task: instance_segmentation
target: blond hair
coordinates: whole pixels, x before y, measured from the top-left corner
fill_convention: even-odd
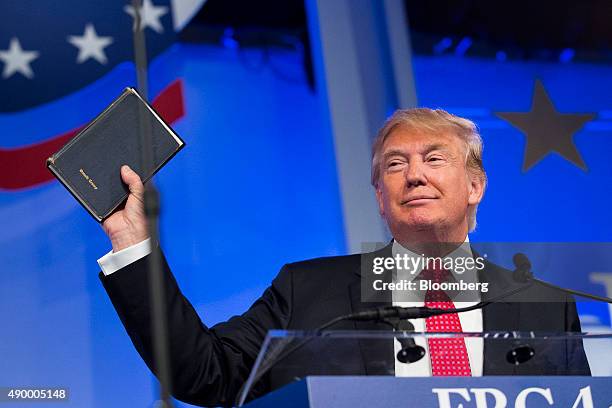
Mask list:
[[[400,128],[429,133],[450,132],[456,135],[466,143],[466,154],[465,163],[468,174],[481,179],[486,187],[487,176],[482,163],[483,144],[482,139],[474,122],[449,113],[441,109],[414,108],[397,110],[385,123],[376,136],[372,148],[372,159],[371,182],[374,187],[378,188],[380,173],[381,150],[386,140],[395,129]],[[469,232],[476,228],[476,215],[478,204],[469,210],[468,219]]]

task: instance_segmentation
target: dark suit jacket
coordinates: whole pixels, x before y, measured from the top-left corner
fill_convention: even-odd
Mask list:
[[[391,253],[391,245],[366,256],[354,255],[319,258],[285,265],[262,296],[243,314],[209,328],[204,325],[190,303],[182,294],[164,258],[164,281],[168,311],[169,337],[174,397],[198,405],[232,405],[254,362],[269,329],[313,329],[338,316],[381,305],[390,304],[390,298],[374,304],[361,302],[361,264],[370,260],[372,256],[385,256]],[[256,397],[305,375],[344,374],[392,375],[394,371],[393,343],[386,339],[377,341],[357,341],[347,345],[340,351],[327,349],[316,344],[309,344],[289,356],[272,369],[256,386],[251,396]],[[483,327],[485,331],[531,331],[550,332],[581,331],[573,298],[536,284],[528,290],[503,301],[489,305],[483,311]],[[151,309],[146,265],[148,256],[108,276],[100,275],[103,284],[135,347],[151,370],[155,373],[150,322]],[[484,340],[484,375],[590,375],[581,340],[550,341],[531,344],[536,350],[536,357],[518,367],[510,364],[504,359],[513,342]],[[516,287],[509,272],[489,263],[479,276],[480,280],[493,283],[490,297]],[[369,322],[342,322],[333,328],[341,330],[389,330],[388,326]],[[535,304],[524,300],[538,297],[548,301]],[[329,361],[325,366],[313,365],[313,361]]]

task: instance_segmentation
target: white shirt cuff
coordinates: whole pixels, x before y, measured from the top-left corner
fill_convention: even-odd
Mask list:
[[[107,276],[128,265],[146,256],[151,253],[151,239],[149,238],[141,242],[114,253],[113,254],[112,250],[99,259],[97,261],[104,275]]]

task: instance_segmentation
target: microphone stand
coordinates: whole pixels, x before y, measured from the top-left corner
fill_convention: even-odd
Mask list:
[[[522,283],[536,283],[560,291],[589,299],[600,301],[608,303],[612,303],[612,298],[590,294],[585,292],[567,288],[564,288],[540,279],[536,278],[531,270],[532,266],[526,255],[522,253],[518,253],[513,256],[513,261],[517,268],[515,278],[518,281]]]
[[[162,408],[172,408],[171,389],[171,371],[168,344],[167,313],[160,254],[155,247],[159,241],[159,234],[158,223],[160,211],[160,203],[159,194],[151,179],[146,185],[143,199],[152,249],[151,253],[148,258],[149,288],[152,307],[151,316],[151,323],[153,338],[154,365],[159,384],[159,397],[158,406]],[[132,0],[132,6],[134,10],[134,30],[133,37],[134,55],[139,95],[148,102],[148,86],[146,46],[144,29],[141,25],[142,19],[141,13],[142,5],[142,0]],[[144,110],[145,106],[139,105],[139,126],[142,151],[142,171],[145,175],[152,168],[153,158],[153,147],[151,143],[151,123]]]

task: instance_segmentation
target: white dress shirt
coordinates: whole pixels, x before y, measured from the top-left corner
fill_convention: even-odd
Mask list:
[[[115,253],[112,250],[99,259],[97,261],[104,275],[107,276],[132,263],[142,258],[151,253],[151,240],[149,237],[148,239],[119,251]]]
[[[426,338],[416,336],[415,343],[425,348],[426,354],[422,359],[416,362],[407,364],[395,360],[395,375],[400,377],[409,376],[431,376],[431,362]],[[482,376],[483,364],[483,338],[465,338],[472,376]],[[468,312],[460,313],[459,318],[463,332],[470,332],[481,333],[483,328],[482,310],[478,309]],[[401,297],[393,292],[393,305],[403,307],[419,307],[424,306],[424,299],[419,299],[416,293],[411,300],[404,293]],[[451,271],[456,279],[474,283],[478,282],[477,270],[469,269],[460,274]],[[394,240],[392,250],[393,257],[406,255],[418,258],[420,256],[405,248]],[[405,279],[411,281],[415,279],[423,268],[413,271],[397,271],[397,280]],[[469,251],[469,256],[473,256],[466,236],[465,244],[446,257],[466,256],[465,251]],[[475,295],[471,292],[467,298],[471,301],[460,301],[454,302],[455,308],[471,306],[477,303]],[[425,319],[411,319],[416,332],[426,332]],[[395,356],[401,347],[397,338],[394,342]]]
[[[107,276],[132,263],[148,255],[151,251],[151,240],[147,239],[139,243],[114,253],[110,251],[97,261],[103,273]],[[428,353],[420,361],[408,364],[395,360],[395,376],[431,376],[431,363],[426,339],[416,336],[415,341],[417,345],[423,346]],[[465,342],[473,376],[481,376],[483,368],[483,338],[466,338]],[[481,309],[459,314],[460,323],[464,332],[482,332],[483,326]],[[402,307],[425,306],[422,299],[407,300],[403,297],[399,300],[394,294],[393,299],[393,305]],[[392,250],[394,258],[397,254],[419,257],[395,241],[394,240]],[[415,328],[415,332],[426,332],[425,319],[415,319],[411,321]],[[461,274],[462,280],[478,282],[475,269]],[[398,272],[397,279],[413,280],[421,271],[419,270],[412,274]],[[472,305],[478,302],[456,302],[454,307],[463,307]],[[401,347],[399,341],[394,339],[395,356]],[[465,242],[469,242],[467,236]]]

